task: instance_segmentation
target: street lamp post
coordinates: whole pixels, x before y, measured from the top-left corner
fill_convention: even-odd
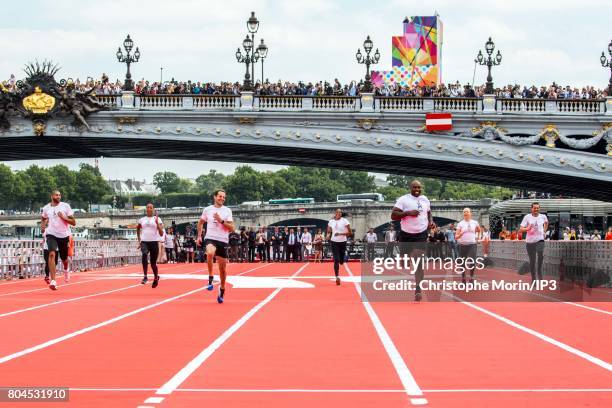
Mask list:
[[[492,66],[497,66],[501,64],[502,56],[498,49],[497,53],[494,58],[492,57],[495,46],[490,36],[488,40],[485,44],[485,50],[487,54],[486,59],[480,49],[477,56],[477,61],[479,65],[487,66],[488,70],[487,80],[485,90],[485,94],[490,95],[494,93],[491,71]]]
[[[607,59],[604,52],[602,52],[602,54],[600,58],[600,61],[603,67],[609,67],[610,69],[610,77],[607,91],[607,95],[608,97],[612,97],[612,40],[611,40],[608,46],[608,52],[610,56],[610,59]]]
[[[251,35],[251,42],[254,48],[255,41],[255,39],[254,35],[258,30],[259,26],[259,22],[257,18],[255,16],[255,12],[251,12],[251,15],[247,21],[247,27],[248,31]],[[257,60],[254,60],[251,69],[251,77],[254,85],[255,81],[254,68],[254,63]]]
[[[380,54],[378,49],[376,49],[375,53],[371,58],[370,54],[373,47],[373,42],[368,35],[363,44],[363,47],[366,54],[364,57],[359,48],[356,54],[356,59],[359,64],[366,64],[366,71],[365,82],[363,88],[363,92],[369,93],[373,91],[370,72],[370,65],[377,64],[380,58]]]
[[[263,86],[264,80],[264,59],[267,57],[268,49],[267,45],[264,43],[264,39],[261,39],[261,42],[257,49],[261,60],[261,82]]]
[[[245,77],[243,87],[245,91],[250,91],[253,89],[249,67],[255,64],[259,58],[259,54],[258,51],[253,49],[253,43],[250,37],[247,35],[243,41],[243,44],[242,44],[246,54],[242,55],[240,48],[238,48],[235,55],[238,62],[246,65]]]
[[[131,52],[133,46],[133,42],[129,35],[129,33],[123,43],[124,48],[126,52],[126,55],[123,54],[120,46],[116,54],[117,58],[120,63],[126,63],[127,67],[127,71],[124,85],[122,90],[129,91],[134,91],[134,84],[131,78],[130,67],[131,63],[139,62],[140,54],[138,46],[132,56]]]

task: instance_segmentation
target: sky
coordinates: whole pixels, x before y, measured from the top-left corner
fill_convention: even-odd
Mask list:
[[[612,38],[612,1],[608,0],[471,0],[467,1],[449,0],[388,0],[381,2],[358,0],[205,0],[114,0],[94,1],[72,0],[30,0],[26,3],[12,1],[3,4],[3,20],[0,29],[0,49],[4,50],[0,64],[0,79],[8,79],[11,74],[23,79],[23,65],[29,61],[49,59],[61,65],[58,78],[99,78],[104,71],[113,80],[125,76],[125,65],[117,62],[115,54],[128,32],[141,52],[141,60],[132,66],[133,79],[159,80],[163,67],[163,79],[202,81],[242,81],[245,66],[236,62],[234,53],[247,33],[246,21],[253,10],[260,21],[256,44],[263,37],[270,51],[264,65],[265,77],[271,80],[311,81],[339,79],[343,83],[364,76],[364,68],[355,62],[355,53],[369,34],[380,51],[381,61],[375,69],[388,69],[391,64],[391,36],[401,34],[403,17],[438,13],[443,23],[442,77],[445,82],[471,82],[474,74],[476,84],[485,82],[486,68],[480,66],[474,71],[474,58],[490,35],[503,56],[502,66],[494,68],[493,76],[496,84],[546,85],[554,81],[561,84],[606,86],[610,72],[601,67],[599,57]],[[196,177],[212,168],[230,173],[237,164],[163,160],[109,159],[100,160],[101,171],[109,178],[134,178],[151,180],[154,173],[161,170],[175,171],[183,177]],[[25,168],[33,162],[6,162],[14,169]],[[82,159],[60,161],[75,168]],[[58,160],[39,161],[35,164],[54,165]],[[254,165],[261,169],[274,169],[278,166]],[[261,79],[261,66],[257,64],[256,79]]]

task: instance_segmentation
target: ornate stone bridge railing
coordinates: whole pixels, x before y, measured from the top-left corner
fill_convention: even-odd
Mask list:
[[[140,96],[129,93],[122,95],[97,95],[98,99],[115,109],[166,110],[230,110],[287,111],[378,112],[431,112],[435,111],[512,114],[559,114],[612,115],[612,98],[597,100],[565,99],[497,99],[491,95],[480,98],[463,98],[393,97],[365,95],[355,97],[345,96],[259,96],[245,91],[242,95],[146,95]]]

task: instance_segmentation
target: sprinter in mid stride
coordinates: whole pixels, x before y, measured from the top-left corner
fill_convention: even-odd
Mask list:
[[[207,223],[206,233],[204,240],[207,262],[209,276],[207,290],[213,290],[213,261],[215,257],[219,266],[220,286],[219,293],[217,299],[218,303],[223,303],[225,292],[227,253],[227,249],[229,242],[229,234],[235,230],[232,216],[232,212],[228,207],[224,206],[226,195],[225,190],[216,190],[214,193],[214,204],[206,207],[203,211],[197,226],[197,245],[201,245],[203,225]]]

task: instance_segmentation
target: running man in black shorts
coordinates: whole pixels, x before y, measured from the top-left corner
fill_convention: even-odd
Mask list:
[[[406,194],[398,199],[392,211],[391,218],[394,221],[400,221],[401,227],[399,235],[400,249],[400,256],[407,254],[412,257],[419,256],[424,252],[428,236],[428,230],[435,227],[432,217],[430,203],[427,197],[421,195],[422,188],[421,183],[417,180],[413,180],[410,186],[411,190],[410,194]],[[420,265],[415,272],[415,301],[420,301],[422,297],[421,292],[420,283],[423,279],[424,273],[422,265]]]
[[[205,223],[207,224],[206,233],[204,239],[209,277],[207,289],[210,291],[213,290],[213,260],[216,256],[219,267],[220,283],[220,289],[217,299],[218,303],[223,303],[224,299],[226,277],[227,249],[229,242],[229,234],[235,230],[231,210],[224,205],[226,194],[224,190],[216,190],[214,193],[214,204],[209,206],[204,209],[197,226],[197,244],[201,246],[202,240],[202,230]]]
[[[53,190],[51,194],[51,202],[43,207],[41,214],[41,229],[46,235],[46,240],[49,254],[48,261],[50,276],[49,288],[56,291],[58,287],[55,279],[56,273],[56,266],[58,254],[63,263],[65,273],[69,272],[68,255],[69,239],[71,235],[71,231],[70,226],[76,226],[76,221],[69,203],[61,202],[61,194],[59,190]]]

